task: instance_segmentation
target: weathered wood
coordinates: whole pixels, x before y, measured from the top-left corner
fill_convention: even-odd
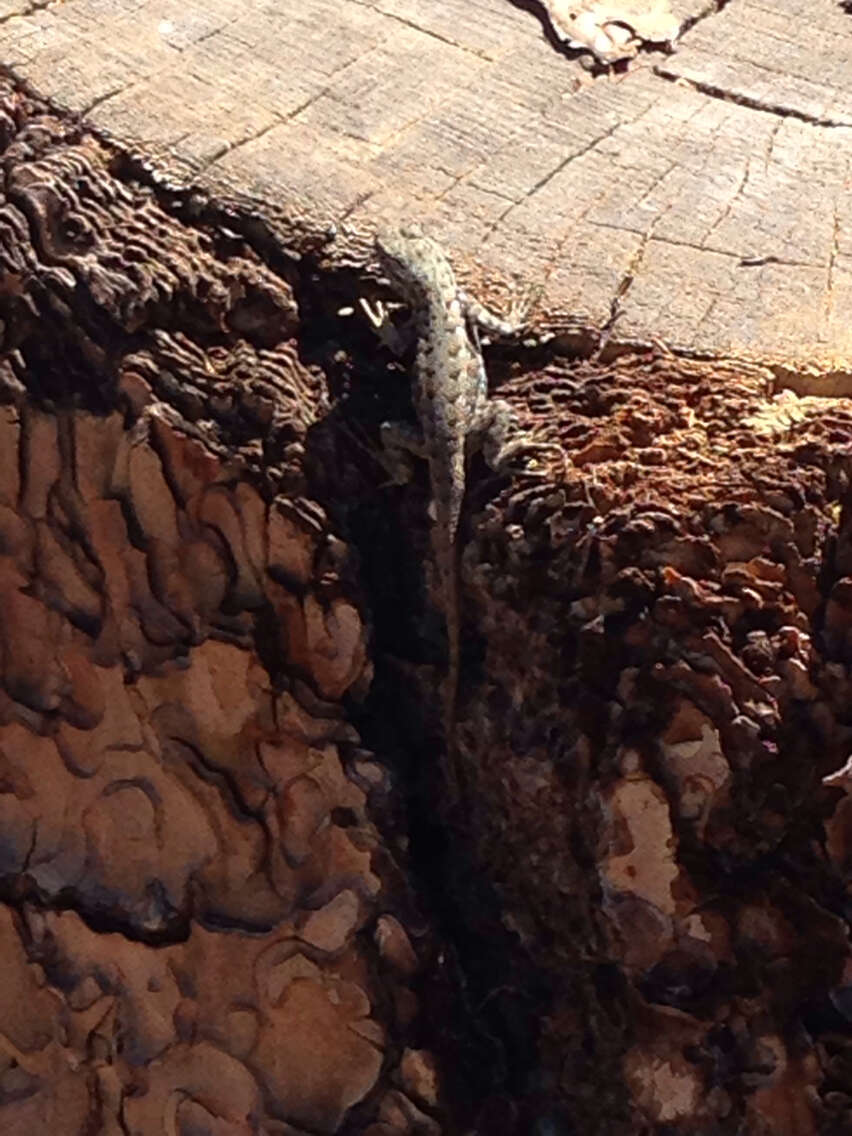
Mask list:
[[[816,0],[805,9],[789,0],[675,8],[687,27],[678,55],[643,55],[628,73],[594,78],[553,47],[535,5],[515,5],[506,0],[376,0],[248,0],[190,0],[178,9],[154,0],[76,0],[10,15],[0,26],[0,58],[57,102],[85,112],[96,125],[161,156],[218,194],[260,202],[287,240],[294,222],[314,233],[336,224],[341,234],[330,255],[361,255],[378,217],[403,214],[423,219],[448,243],[461,269],[500,297],[510,285],[541,287],[537,319],[555,328],[601,329],[619,312],[613,338],[629,341],[660,339],[695,352],[753,355],[789,368],[846,369],[851,280],[849,156],[852,141],[852,19],[835,0]]]
[[[778,116],[790,116],[818,124],[852,127],[852,92],[850,30],[852,15],[843,1],[821,0],[804,5],[797,0],[772,0],[771,5],[748,0],[737,0],[724,6],[712,19],[701,22],[690,33],[679,55],[658,68],[664,74],[682,77],[709,90],[751,103],[757,108]]]
[[[0,1131],[25,1133],[334,1132],[366,1097],[369,1118],[400,1099],[415,1123],[431,1061],[414,1036],[419,1009],[410,984],[421,966],[405,925],[405,887],[370,818],[369,795],[387,796],[388,774],[362,751],[338,704],[370,683],[365,628],[352,593],[351,555],[319,504],[304,493],[306,437],[326,408],[320,371],[300,361],[293,289],[231,233],[182,224],[143,186],[113,175],[109,149],[0,84],[0,144],[4,177],[0,211],[0,937]],[[382,1072],[397,1013],[404,1025],[391,1079]],[[372,1014],[376,981],[390,1016]],[[421,1131],[435,1134],[436,1124],[423,1115]]]
[[[300,259],[257,249],[237,231],[262,225],[160,187],[125,155],[8,85],[0,98],[0,957],[0,1130],[12,1134],[339,1133],[343,1136],[693,1135],[698,1132],[838,1136],[852,1125],[848,892],[852,822],[849,706],[852,701],[852,410],[848,401],[780,394],[767,367],[682,360],[662,350],[568,363],[551,345],[488,351],[488,374],[531,435],[527,472],[495,481],[472,465],[459,542],[464,624],[457,741],[472,789],[463,833],[437,829],[440,621],[431,616],[424,482],[384,490],[368,443],[407,389],[399,365],[347,311],[374,282],[313,251]]]
[[[841,189],[849,127],[734,102],[646,69],[594,82],[554,51],[520,7],[455,3],[148,5],[68,1],[0,22],[20,70],[126,136],[157,143],[167,161],[264,215],[221,211],[18,91],[3,87],[0,136],[0,962],[0,1131],[17,1134],[314,1133],[414,1136],[510,1134],[840,1136],[852,1127],[848,881],[852,859],[852,518],[852,412],[848,401],[776,391],[778,377],[803,392],[832,360],[827,396],[850,391],[842,356],[848,208]],[[430,592],[423,483],[384,491],[367,443],[407,390],[399,368],[349,312],[376,283],[359,273],[374,218],[417,202],[475,283],[546,282],[538,317],[564,328],[612,324],[613,338],[664,335],[690,346],[787,355],[772,367],[678,359],[661,348],[569,363],[551,345],[489,352],[489,376],[541,447],[532,473],[495,482],[473,467],[461,532],[465,659],[459,699],[459,748],[474,787],[464,833],[435,832],[433,729],[444,647]],[[428,58],[433,86],[425,96],[414,65]],[[325,223],[338,223],[340,239],[321,248]],[[441,934],[416,908],[442,914]]]

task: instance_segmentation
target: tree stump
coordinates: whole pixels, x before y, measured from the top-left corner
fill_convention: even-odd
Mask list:
[[[809,111],[745,86],[730,102],[702,36],[725,26],[743,59],[751,48],[733,5],[693,26],[695,47],[619,82],[587,82],[572,97],[574,131],[601,130],[575,113],[586,99],[610,124],[596,141],[570,134],[549,76],[578,76],[526,10],[494,2],[457,8],[452,37],[409,23],[408,5],[211,6],[179,50],[159,31],[160,65],[128,85],[129,46],[161,11],[77,1],[0,23],[5,45],[29,45],[20,73],[100,102],[89,126],[8,79],[0,90],[3,197],[0,207],[0,861],[2,960],[0,1127],[11,1134],[304,1133],[659,1136],[731,1133],[838,1136],[852,1128],[852,955],[848,939],[852,817],[852,407],[837,346],[843,311],[843,99]],[[436,179],[427,210],[469,282],[490,299],[545,278],[531,338],[487,350],[491,388],[512,403],[537,457],[530,472],[499,479],[474,463],[461,528],[463,655],[457,745],[471,784],[464,830],[448,827],[442,807],[440,697],[446,643],[429,559],[427,478],[389,489],[373,453],[381,420],[410,414],[406,366],[377,343],[357,301],[386,295],[366,252],[373,218]],[[245,140],[222,139],[204,81],[188,69],[177,86],[174,53],[220,68],[222,101],[242,77],[223,68],[222,38],[259,64],[277,47],[294,62],[275,98],[306,98],[300,75],[351,84],[348,102],[328,90],[307,99],[313,115],[350,115],[353,132],[309,166],[306,145],[322,122],[266,121],[261,103],[242,100]],[[648,233],[642,209],[670,184],[705,189],[727,138],[748,179],[715,203],[717,248],[667,235],[666,210]],[[108,140],[105,117],[153,96],[176,109],[182,89],[187,123],[169,166]],[[418,57],[428,35],[435,93],[413,125],[404,118],[417,93],[374,65]],[[771,253],[728,233],[754,194],[774,200]],[[795,175],[821,177],[836,216],[833,241],[822,246],[822,205],[810,211]],[[395,148],[409,146],[408,182],[365,191]],[[760,280],[769,317],[735,304],[730,281]],[[789,286],[835,316],[820,323],[775,303]],[[495,161],[520,182],[505,199],[479,177]],[[277,202],[248,175],[253,160],[281,175]],[[568,230],[577,183],[586,178],[585,228]],[[309,170],[329,199],[298,206]],[[522,125],[531,112],[553,129],[532,139]],[[631,215],[617,186],[644,187]],[[97,73],[92,60],[101,36],[115,37]],[[285,13],[303,38],[274,39]],[[496,82],[519,116],[497,115]],[[700,222],[685,189],[679,224]],[[281,162],[285,136],[304,169]],[[401,40],[371,41],[390,20]],[[446,169],[428,165],[444,136]],[[459,52],[471,69],[461,98]],[[366,90],[359,59],[379,77]],[[849,18],[825,7],[826,28]]]

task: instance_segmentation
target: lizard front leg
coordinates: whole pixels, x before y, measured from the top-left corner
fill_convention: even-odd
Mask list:
[[[522,325],[522,321],[517,323],[505,320],[489,310],[464,292],[460,292],[459,296],[468,324],[478,339],[478,330],[488,335],[504,338],[514,335]]]
[[[373,305],[363,297],[358,302],[382,345],[398,358],[405,354],[412,342],[416,333],[416,323],[413,316],[409,316],[402,325],[397,326],[394,322],[387,304],[380,300]]]
[[[527,327],[529,313],[537,301],[540,290],[530,288],[514,298],[507,318],[499,317],[463,291],[459,291],[459,298],[469,326],[478,341],[478,329],[490,336],[502,338],[512,337]]]

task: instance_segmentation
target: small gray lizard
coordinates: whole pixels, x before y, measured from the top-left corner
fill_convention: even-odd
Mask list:
[[[396,482],[407,480],[411,473],[410,453],[428,460],[434,514],[431,538],[439,578],[448,638],[448,666],[444,704],[449,789],[457,804],[462,787],[455,741],[455,716],[459,679],[460,649],[459,573],[457,536],[466,480],[466,457],[473,443],[481,448],[491,468],[497,468],[517,446],[506,447],[506,438],[514,417],[507,403],[488,399],[487,380],[479,338],[479,330],[504,336],[515,333],[519,328],[496,317],[460,290],[451,266],[440,245],[415,226],[380,232],[374,241],[380,264],[411,309],[417,340],[414,392],[418,428],[386,422],[382,426],[382,440],[389,457],[396,461]]]

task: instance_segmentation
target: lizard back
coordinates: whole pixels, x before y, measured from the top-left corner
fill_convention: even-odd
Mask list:
[[[458,524],[464,490],[466,442],[477,412],[481,391],[481,356],[471,338],[455,274],[440,245],[413,227],[383,232],[377,236],[376,246],[383,267],[411,307],[418,339],[414,395],[415,406],[429,463],[436,515],[436,544],[443,536],[453,544]],[[448,550],[435,548],[440,560],[445,560]]]

